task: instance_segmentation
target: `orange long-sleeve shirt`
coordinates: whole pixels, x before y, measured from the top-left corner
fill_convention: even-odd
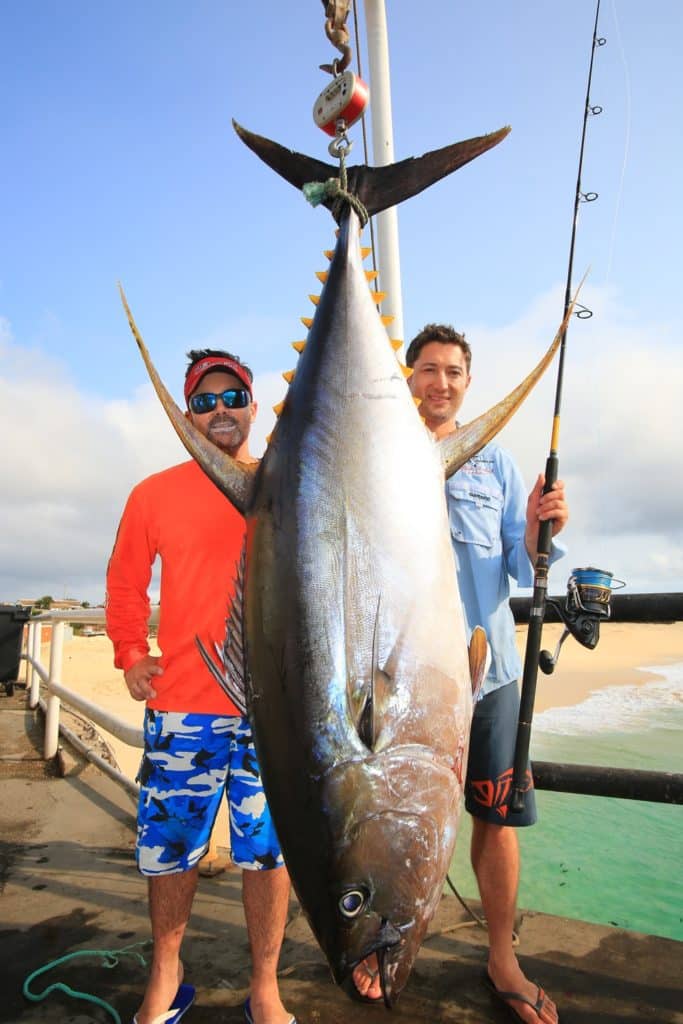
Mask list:
[[[245,532],[245,521],[192,459],[147,478],[133,489],[125,506],[107,572],[106,630],[114,645],[115,665],[125,671],[149,651],[147,624],[151,609],[147,592],[156,555],[161,557],[160,619],[158,637],[163,673],[152,681],[158,695],[147,704],[160,710],[232,715],[240,714],[201,658],[195,638],[199,637],[215,662],[214,644],[223,645],[228,614],[232,603]]]

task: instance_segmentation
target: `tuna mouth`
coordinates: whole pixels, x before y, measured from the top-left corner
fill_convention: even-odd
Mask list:
[[[391,1009],[394,1002],[391,981],[388,976],[387,947],[385,945],[376,951],[378,963],[379,977],[384,1002],[386,1009]]]
[[[391,1010],[396,1000],[394,993],[392,962],[388,954],[390,950],[401,942],[401,932],[386,919],[382,919],[382,924],[376,939],[355,964],[342,984],[343,989],[356,1000],[377,1005],[383,1001],[386,1008]],[[363,995],[358,991],[353,976],[353,970],[373,954],[377,957],[378,975],[382,992],[382,997],[371,998]]]

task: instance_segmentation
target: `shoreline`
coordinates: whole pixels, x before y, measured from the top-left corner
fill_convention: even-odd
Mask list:
[[[641,686],[664,677],[655,669],[683,662],[683,622],[665,623],[607,623],[601,624],[600,637],[597,647],[592,651],[583,647],[570,636],[563,644],[557,666],[552,675],[548,676],[539,671],[535,705],[535,713],[551,709],[575,706],[582,703],[594,692],[612,687]],[[553,652],[563,630],[561,623],[544,624],[542,646]],[[526,635],[526,626],[516,627],[518,647],[523,660]]]

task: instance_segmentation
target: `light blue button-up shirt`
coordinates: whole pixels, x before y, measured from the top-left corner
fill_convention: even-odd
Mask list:
[[[527,492],[520,472],[509,453],[495,443],[490,443],[470,460],[445,483],[452,542],[456,561],[458,582],[469,634],[479,624],[485,629],[491,652],[491,666],[480,692],[480,697],[520,677],[523,666],[516,646],[514,621],[509,602],[511,576],[522,587],[533,587],[533,568],[525,546]],[[553,541],[549,560],[551,564],[565,553],[564,546]]]

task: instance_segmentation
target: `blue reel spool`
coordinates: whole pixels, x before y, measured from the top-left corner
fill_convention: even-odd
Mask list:
[[[568,584],[568,604],[570,599],[582,611],[604,618],[609,617],[610,612],[609,607],[612,590],[619,589],[625,585],[622,580],[615,580],[611,572],[593,567],[573,568]]]

